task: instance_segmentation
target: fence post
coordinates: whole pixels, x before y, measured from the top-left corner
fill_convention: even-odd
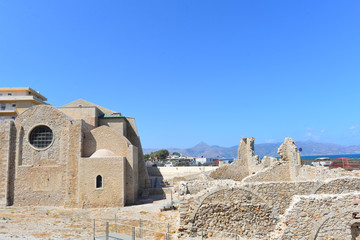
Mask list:
[[[173,198],[172,189],[171,192],[171,206],[173,206]]]
[[[139,222],[139,230],[140,236],[138,237],[142,238],[142,222],[140,217]]]
[[[135,227],[132,227],[132,240],[135,240],[136,236],[135,235]]]
[[[170,224],[168,222],[167,226],[168,230],[167,232],[170,233]]]
[[[95,220],[94,218],[93,225],[93,240],[95,240],[96,236],[95,237],[96,232],[95,227]]]
[[[106,238],[104,239],[109,240],[109,222],[106,222]]]
[[[117,234],[117,217],[115,213],[115,231]]]

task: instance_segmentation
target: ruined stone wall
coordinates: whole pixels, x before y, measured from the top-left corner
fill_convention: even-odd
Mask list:
[[[278,224],[277,231],[274,231],[271,235],[271,239],[358,239],[360,235],[358,226],[360,225],[360,221],[358,213],[360,212],[359,203],[360,193],[358,192],[338,195],[334,194],[329,194],[302,196],[295,196],[290,206]]]
[[[234,162],[229,165],[227,165],[220,167],[214,171],[210,173],[210,177],[214,178],[215,179],[231,179],[236,181],[240,181],[244,178],[249,175],[248,169],[244,163],[242,162]]]
[[[125,182],[124,177],[125,175],[124,164],[126,160],[124,157],[105,157],[103,158],[82,158],[80,162],[80,190],[79,194],[80,200],[80,207],[88,208],[89,207],[120,207],[125,205],[125,188],[124,186]],[[102,178],[103,188],[96,188],[96,178],[99,174]]]
[[[251,183],[241,183],[228,180],[224,181],[218,181],[211,183],[203,183],[205,189],[201,190],[187,183],[180,189],[180,213],[181,225],[180,230],[184,236],[199,236],[202,230],[210,232],[218,231],[223,232],[236,233],[240,235],[251,239],[256,238],[263,238],[273,231],[281,216],[290,205],[293,196],[298,195],[307,195],[317,193],[341,193],[355,191],[360,187],[360,178],[356,178],[342,178],[325,181],[285,182]],[[193,185],[201,186],[198,181]]]
[[[269,182],[286,181],[290,181],[290,173],[289,175],[290,164],[285,162],[278,162],[278,163],[253,174],[248,176],[241,181],[246,182]]]
[[[342,177],[350,177],[355,176],[353,177],[359,176],[360,172],[359,170],[348,171],[341,168],[337,168],[331,169],[328,167],[319,166],[317,167],[305,165],[304,165],[299,169],[298,174],[295,178],[295,180],[299,181],[310,180],[325,180],[329,178],[329,177],[333,178]]]
[[[242,138],[239,145],[238,152],[238,158],[235,162],[239,161],[244,163],[247,167],[250,174],[254,172],[256,172],[262,169],[263,169],[259,156],[255,155],[254,146],[255,138],[253,137],[249,137],[251,138]]]
[[[251,137],[252,138],[243,138],[240,142],[238,150],[238,157],[232,164],[220,167],[215,171],[210,174],[211,177],[215,179],[231,179],[237,181],[242,181],[245,177],[255,174],[263,169],[272,166],[276,162],[275,158],[265,156],[261,162],[259,156],[255,155],[254,144],[255,138]]]

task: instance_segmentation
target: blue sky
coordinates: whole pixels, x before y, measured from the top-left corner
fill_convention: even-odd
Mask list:
[[[135,117],[143,147],[190,147],[202,141],[211,145],[230,146],[237,145],[242,137],[256,137],[256,143],[279,142],[288,137],[298,140],[309,140],[350,145],[360,144],[360,113],[359,109],[360,75],[360,1],[259,1],[197,1],[191,0],[124,1],[120,0],[106,1],[19,1],[0,1],[0,85],[6,87],[29,86],[45,95],[53,106],[60,106],[80,98],[90,101],[119,112],[126,116]]]

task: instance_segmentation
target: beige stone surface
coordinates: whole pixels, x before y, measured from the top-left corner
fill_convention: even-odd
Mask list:
[[[180,220],[179,234],[182,239],[202,239],[201,234],[210,239],[235,239],[236,234],[239,239],[328,239],[332,237],[336,239],[354,239],[359,237],[360,216],[359,211],[360,171],[346,171],[342,169],[331,169],[324,167],[301,166],[298,162],[298,154],[295,142],[290,138],[286,138],[278,151],[280,160],[266,157],[259,164],[253,150],[253,138],[241,140],[239,148],[239,156],[236,162],[228,166],[221,167],[211,174],[212,179],[198,179],[194,181],[180,182],[177,192],[180,198]],[[232,180],[218,180],[222,178],[227,178]]]
[[[138,135],[134,119],[130,118],[130,121],[118,114],[103,117],[104,113],[111,114],[115,112],[83,100],[79,100],[61,108],[45,105],[36,106],[28,109],[18,116],[15,121],[5,121],[0,123],[0,164],[1,168],[0,175],[0,202],[2,206],[13,205],[24,206],[107,207],[123,206],[136,203],[138,196],[145,192],[148,185],[148,176],[143,157],[140,139]],[[29,142],[31,132],[40,126],[45,126],[51,130],[52,139],[45,148],[36,147]],[[97,151],[105,149],[113,153],[111,157],[107,156],[89,157]],[[100,175],[104,181],[104,187],[100,189],[95,188],[95,178]],[[111,119],[111,124],[101,125],[99,119],[107,119]],[[36,141],[41,140],[45,136],[38,135]],[[102,124],[109,123],[103,120]]]
[[[4,207],[0,208],[0,240],[11,239],[19,239],[23,240],[32,239],[68,239],[87,240],[92,239],[94,219],[96,224],[96,236],[100,236],[105,234],[106,222],[110,223],[110,231],[115,231],[115,214],[117,217],[117,231],[121,233],[131,235],[132,227],[136,227],[136,233],[139,238],[139,221],[141,218],[143,237],[147,240],[163,240],[168,229],[168,223],[170,226],[171,239],[177,239],[177,234],[175,233],[178,229],[179,217],[178,211],[167,211],[163,212],[159,210],[170,200],[165,199],[152,203],[121,208],[96,208],[74,209],[59,207],[46,207],[42,206],[28,207]]]
[[[83,99],[80,99],[76,100],[61,107],[66,108],[71,108],[88,107],[95,107],[99,109],[99,110],[105,114],[111,114],[115,112],[111,110],[95,104],[90,102]]]
[[[89,208],[109,207],[120,207],[125,205],[125,174],[124,163],[126,159],[122,157],[104,157],[102,158],[82,158],[80,162],[80,168],[81,170],[79,178],[80,182],[79,194],[81,206]],[[95,188],[97,176],[101,176],[103,188]]]

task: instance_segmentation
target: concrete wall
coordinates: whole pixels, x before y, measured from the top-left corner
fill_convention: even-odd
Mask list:
[[[16,108],[29,108],[34,105],[32,102],[22,101],[17,101],[13,103],[16,103]]]
[[[124,157],[109,157],[105,158],[82,158],[80,162],[80,194],[79,192],[80,202],[83,207],[120,207],[125,205],[125,182],[124,178],[125,174],[124,169],[124,164],[126,160]],[[97,175],[102,175],[103,188],[95,189],[95,184]]]
[[[177,167],[147,167],[147,170],[150,176],[161,176],[165,179],[171,179],[175,177],[183,177],[202,173],[212,171],[218,168],[219,167],[209,166],[181,166]]]

